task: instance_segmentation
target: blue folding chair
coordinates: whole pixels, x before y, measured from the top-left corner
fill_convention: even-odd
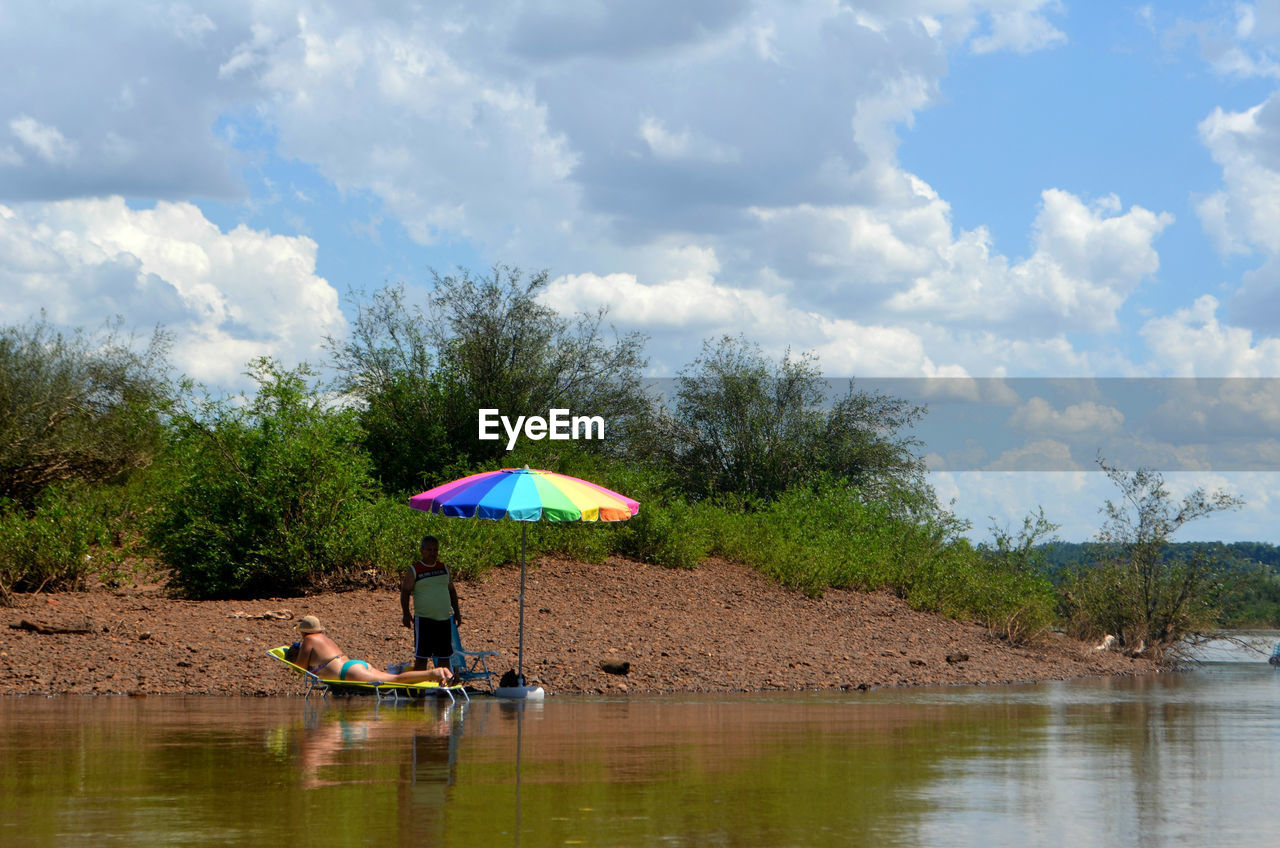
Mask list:
[[[467,651],[463,649],[456,620],[451,619],[452,641],[453,652],[450,658],[450,665],[459,683],[465,684],[477,681],[482,681],[492,689],[491,673],[487,666],[487,656],[500,656],[499,652],[493,651]]]

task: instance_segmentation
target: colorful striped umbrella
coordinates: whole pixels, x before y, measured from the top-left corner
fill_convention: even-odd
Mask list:
[[[413,496],[409,501],[411,508],[446,516],[498,520],[506,518],[523,522],[540,521],[620,521],[629,519],[639,512],[639,502],[585,480],[553,472],[526,468],[479,473],[450,482]],[[519,683],[523,687],[523,633],[527,527],[522,525],[518,666]]]

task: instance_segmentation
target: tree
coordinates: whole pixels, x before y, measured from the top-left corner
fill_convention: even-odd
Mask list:
[[[403,286],[389,286],[355,303],[356,313],[350,336],[346,340],[326,339],[334,364],[339,374],[338,389],[358,403],[363,446],[372,461],[374,474],[387,491],[420,490],[425,487],[424,475],[429,475],[457,460],[458,452],[449,439],[447,405],[434,366],[433,348],[426,318],[418,307],[407,305]]]
[[[408,303],[402,286],[387,287],[359,304],[351,338],[327,340],[342,390],[359,400],[377,470],[388,488],[409,489],[430,480],[446,466],[488,463],[506,453],[506,441],[478,439],[478,410],[492,407],[513,421],[519,416],[546,415],[551,408],[566,408],[579,415],[601,416],[606,422],[606,441],[583,445],[619,452],[641,425],[649,406],[641,380],[644,336],[634,333],[606,339],[603,310],[566,319],[537,299],[549,281],[545,270],[524,281],[519,270],[496,265],[489,276],[476,277],[464,269],[449,277],[433,272],[434,289],[424,309]]]
[[[259,383],[256,395],[242,405],[217,400],[176,416],[177,437],[171,457],[173,488],[162,501],[150,532],[150,542],[173,571],[174,583],[196,598],[285,593],[305,588],[321,576],[357,566],[352,530],[360,510],[374,495],[368,460],[360,448],[361,433],[353,410],[329,407],[306,366],[287,371],[269,359],[255,360],[249,374]]]
[[[9,498],[31,510],[42,492],[51,485],[75,481],[94,483],[111,481],[150,463],[163,442],[163,413],[173,393],[167,374],[168,336],[158,329],[146,346],[139,349],[135,339],[122,333],[118,320],[94,335],[78,330],[69,336],[56,331],[43,316],[39,321],[0,328],[0,498]]]
[[[498,408],[505,416],[546,415],[551,408],[564,408],[578,414],[600,416],[607,421],[606,439],[595,446],[619,448],[648,411],[649,403],[640,378],[646,364],[643,333],[632,333],[606,338],[603,326],[606,308],[567,319],[536,299],[549,282],[548,272],[541,271],[522,283],[520,270],[497,265],[489,277],[474,278],[465,269],[456,276],[434,276],[435,288],[431,298],[434,338],[452,419],[451,436],[473,443],[473,460],[493,459],[506,451],[502,442],[480,442],[475,438],[477,409]]]
[[[792,485],[814,481],[824,473],[863,487],[892,481],[920,484],[924,465],[910,451],[916,443],[898,432],[922,416],[924,409],[895,398],[855,391],[853,385],[833,404],[827,404],[827,386],[812,355],[786,352],[778,363],[771,360],[744,337],[728,337],[704,342],[702,354],[677,376],[674,410],[665,416],[652,445],[680,471],[686,490],[695,497],[721,491],[772,499]]]
[[[1184,638],[1214,627],[1226,575],[1219,560],[1203,548],[1184,558],[1170,556],[1169,543],[1172,535],[1188,523],[1220,511],[1237,509],[1244,501],[1220,489],[1209,494],[1201,487],[1175,503],[1159,473],[1144,467],[1130,474],[1099,458],[1098,465],[1121,490],[1120,503],[1108,500],[1100,511],[1107,517],[1092,546],[1094,563],[1081,568],[1066,583],[1064,597],[1069,617],[1080,635],[1096,637],[1111,633],[1129,651],[1146,651],[1158,659],[1176,656]]]

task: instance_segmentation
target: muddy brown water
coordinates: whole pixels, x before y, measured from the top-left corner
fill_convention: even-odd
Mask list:
[[[1225,651],[1193,672],[1007,687],[962,687],[846,693],[608,698],[568,695],[522,706],[486,698],[453,706],[436,702],[404,706],[303,698],[123,697],[0,698],[0,846],[443,845],[770,845],[1012,845],[1268,845],[1280,840],[1280,674],[1258,657]]]

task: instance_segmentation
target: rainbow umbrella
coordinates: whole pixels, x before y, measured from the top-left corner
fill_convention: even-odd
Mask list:
[[[639,512],[639,502],[585,480],[549,471],[526,468],[506,469],[470,475],[410,497],[409,504],[412,508],[445,516],[531,522],[545,519],[551,521],[620,521],[629,519]],[[519,685],[523,686],[523,634],[527,528],[527,524],[522,526],[518,664]]]

